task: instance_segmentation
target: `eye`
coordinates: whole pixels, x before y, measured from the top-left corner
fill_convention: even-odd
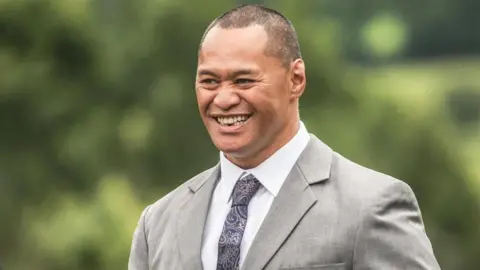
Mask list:
[[[213,78],[204,78],[206,79],[201,79],[199,82],[202,88],[210,90],[213,90],[217,88],[219,84],[219,81]]]
[[[218,82],[217,80],[210,78],[206,78],[208,79],[204,79],[200,81],[200,83],[205,84],[211,85],[213,84],[217,84]]]
[[[254,80],[250,79],[242,78],[237,79],[235,80],[235,84],[239,84],[242,85],[254,83]]]

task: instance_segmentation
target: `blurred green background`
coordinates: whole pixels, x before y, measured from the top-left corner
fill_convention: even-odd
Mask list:
[[[132,234],[142,209],[193,175],[217,163],[218,153],[210,141],[197,112],[194,88],[197,46],[204,29],[213,18],[238,4],[249,2],[263,3],[286,14],[296,26],[307,67],[308,85],[301,103],[301,115],[309,130],[337,151],[359,163],[402,179],[411,185],[419,200],[427,230],[442,269],[476,270],[480,264],[480,81],[480,4],[479,0],[357,1],[337,0],[315,1],[267,1],[105,0],[0,0],[0,262],[6,270],[126,269]]]

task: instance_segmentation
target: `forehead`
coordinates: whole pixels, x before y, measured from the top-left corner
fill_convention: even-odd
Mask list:
[[[211,66],[222,65],[222,67],[226,67],[230,65],[237,65],[241,63],[245,65],[255,65],[262,66],[267,62],[275,60],[265,54],[265,50],[268,40],[268,35],[262,26],[256,25],[243,28],[236,28],[226,29],[219,27],[213,27],[206,35],[199,53],[199,66]]]

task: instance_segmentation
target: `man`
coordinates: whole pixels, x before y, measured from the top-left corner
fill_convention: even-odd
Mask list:
[[[306,84],[305,68],[294,29],[288,20],[277,12],[258,5],[244,5],[228,12],[219,17],[208,27],[200,44],[196,84],[196,93],[200,114],[214,144],[220,151],[220,164],[197,175],[143,211],[134,235],[129,264],[129,270],[166,269],[239,269],[439,269],[423,224],[419,208],[413,193],[408,185],[389,176],[367,169],[344,158],[307,131],[299,116],[298,105]]]

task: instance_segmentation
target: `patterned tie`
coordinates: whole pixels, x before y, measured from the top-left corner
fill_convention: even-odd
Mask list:
[[[226,218],[222,232],[219,240],[218,249],[217,270],[231,270],[238,269],[240,256],[240,247],[247,221],[248,215],[248,205],[251,199],[260,187],[261,183],[252,175],[250,174],[237,181],[233,193],[232,207]]]

